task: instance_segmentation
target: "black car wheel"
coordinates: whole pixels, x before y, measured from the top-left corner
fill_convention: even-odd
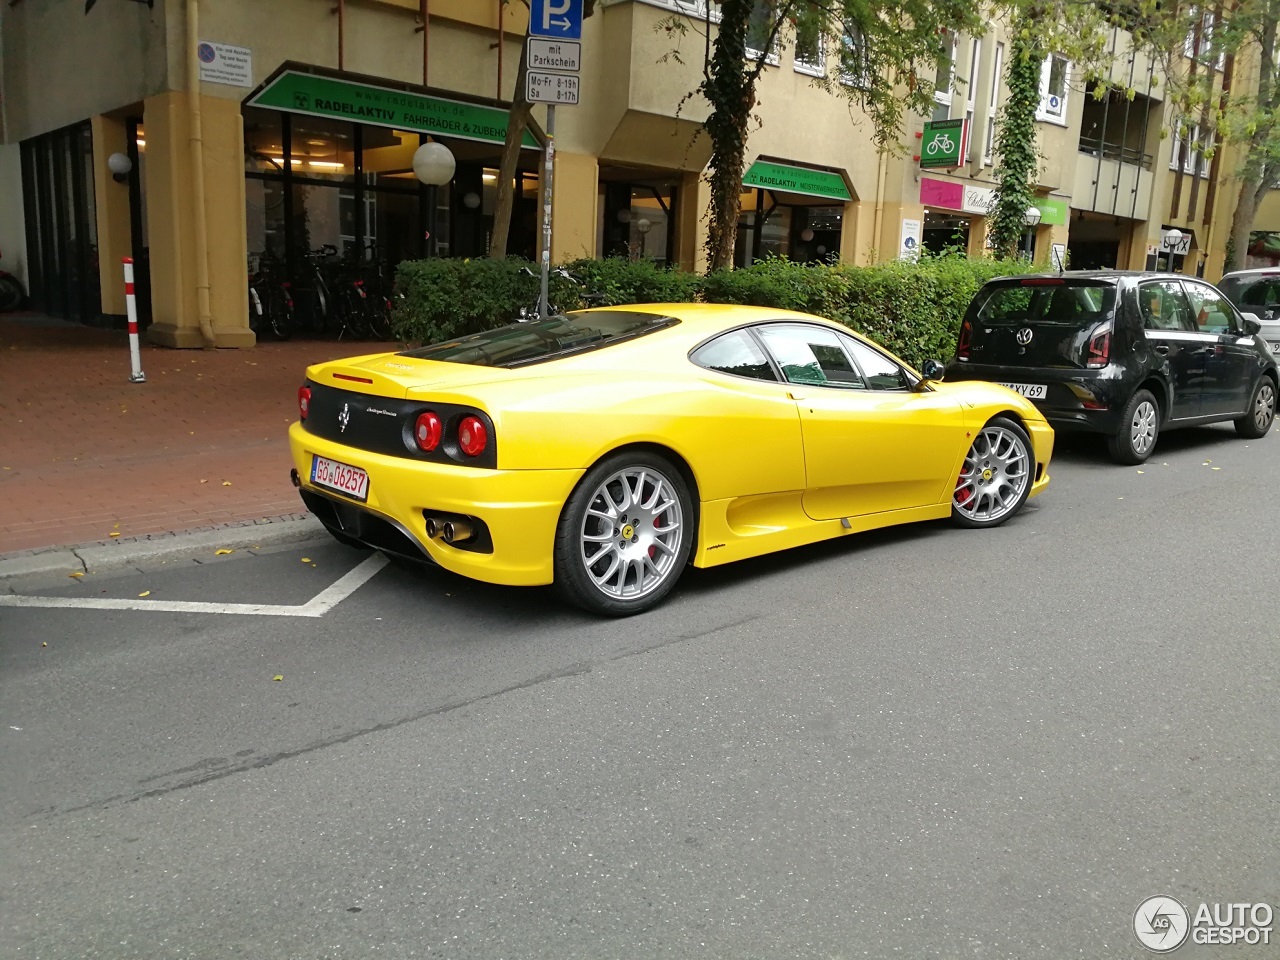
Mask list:
[[[1144,389],[1136,392],[1125,407],[1116,433],[1108,441],[1111,456],[1118,463],[1128,465],[1140,464],[1146,461],[1153,452],[1159,432],[1161,412],[1155,397],[1150,391]]]
[[[695,525],[694,508],[685,482],[677,468],[664,457],[641,451],[622,451],[599,462],[584,476],[566,502],[557,530],[554,555],[555,583],[567,600],[591,612],[625,617],[654,607],[669,593],[682,573],[692,548]]]
[[[990,420],[975,437],[962,467],[953,496],[952,519],[957,525],[968,527],[993,527],[1006,521],[1021,509],[1030,492],[1034,462],[1029,437],[1020,425],[1004,416]]]
[[[1270,429],[1275,418],[1277,393],[1275,384],[1270,377],[1263,375],[1253,390],[1245,415],[1233,422],[1238,434],[1244,438],[1255,439],[1263,437]]]

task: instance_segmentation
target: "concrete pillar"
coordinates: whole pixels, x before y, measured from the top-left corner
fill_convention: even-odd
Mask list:
[[[902,228],[904,219],[912,219],[920,221],[923,227],[924,204],[916,203],[885,203],[883,207],[881,229],[877,250],[877,262],[884,262],[897,259],[901,251]]]
[[[676,218],[677,239],[676,246],[678,264],[682,269],[703,274],[707,268],[705,216],[710,200],[710,187],[700,172],[684,172],[681,179]]]
[[[839,254],[839,261],[844,264],[858,264],[859,246],[861,238],[867,235],[862,219],[862,208],[869,206],[855,201],[845,202],[841,221],[842,225]]]
[[[986,244],[989,226],[988,218],[974,215],[970,219],[970,226],[966,254],[970,258],[980,258],[989,254]]]
[[[144,104],[144,121],[147,134],[147,218],[151,273],[153,319],[147,335],[153,342],[172,347],[203,347],[199,326],[193,186],[187,95],[182,91],[149,97]],[[257,339],[248,326],[247,267],[243,146],[243,126],[238,101],[201,96],[204,177],[211,320],[217,347],[252,347]]]
[[[592,155],[570,153],[557,150],[555,160],[553,203],[552,262],[559,263],[582,258],[593,258],[597,255],[596,244],[597,237],[598,159]]]
[[[132,256],[132,242],[129,188],[128,182],[116,183],[108,167],[107,160],[114,153],[127,154],[128,127],[124,120],[99,115],[91,120],[93,147],[93,167],[102,313],[122,322],[126,315],[122,259]]]

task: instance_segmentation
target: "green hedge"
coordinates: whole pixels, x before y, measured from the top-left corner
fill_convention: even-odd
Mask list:
[[[554,305],[563,310],[581,308],[583,291],[597,294],[601,304],[703,301],[776,307],[828,317],[868,336],[916,366],[928,358],[946,359],[951,355],[962,315],[979,287],[994,276],[1027,271],[1026,261],[998,261],[946,255],[913,262],[895,261],[868,267],[805,265],[778,258],[704,277],[689,272],[619,259],[576,261],[566,265],[582,286],[553,275],[550,295]],[[394,319],[397,335],[406,342],[434,342],[502,325],[516,319],[521,308],[537,305],[538,279],[522,270],[533,266],[514,258],[502,260],[436,259],[401,263],[396,278],[398,296]]]

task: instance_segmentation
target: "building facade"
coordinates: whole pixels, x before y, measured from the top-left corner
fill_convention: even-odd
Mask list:
[[[148,338],[168,346],[249,346],[247,272],[264,263],[290,277],[302,298],[319,251],[389,263],[420,256],[484,256],[491,236],[501,150],[527,23],[524,4],[490,0],[101,0],[86,13],[82,0],[21,0],[1,6],[0,263],[26,280],[36,308],[87,323],[117,323],[125,313],[121,259],[133,257]],[[847,99],[814,82],[820,78],[856,89],[857,77],[830,76],[832,58],[816,45],[785,37],[763,73],[747,153],[736,260],[740,265],[768,256],[864,264],[953,245],[981,254],[993,185],[992,142],[1007,41],[995,28],[983,37],[954,37],[952,64],[937,74],[934,114],[909,120],[900,152],[876,150],[869,123]],[[706,229],[707,103],[690,95],[701,78],[705,0],[599,0],[583,27],[580,103],[556,109],[552,258],[624,255],[700,270]],[[1116,30],[1112,72],[1138,96],[1094,99],[1071,76],[1071,64],[1054,56],[1044,62],[1039,130],[1038,222],[1025,243],[1040,261],[1064,249],[1072,266],[1169,267],[1216,277],[1234,203],[1229,150],[1206,160],[1168,115],[1154,69]],[[518,165],[509,253],[538,257],[546,108],[535,106]],[[421,186],[411,169],[414,150],[429,139],[445,144],[457,159],[454,177],[438,190]],[[1185,234],[1178,250],[1160,249],[1171,226]],[[691,17],[688,32],[665,30],[672,16]],[[954,150],[929,153],[941,133]]]

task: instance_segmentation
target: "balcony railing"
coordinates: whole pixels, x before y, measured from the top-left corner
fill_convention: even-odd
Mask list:
[[[1099,138],[1091,138],[1082,136],[1079,141],[1079,153],[1141,167],[1146,170],[1151,170],[1154,162],[1153,154],[1145,152],[1138,148],[1130,147],[1124,144]]]

